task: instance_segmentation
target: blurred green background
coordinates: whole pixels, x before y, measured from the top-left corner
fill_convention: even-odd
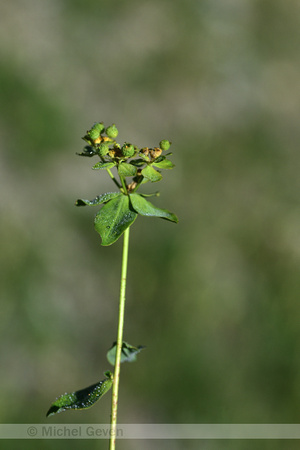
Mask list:
[[[0,82],[1,284],[0,415],[2,423],[109,423],[110,394],[88,411],[65,413],[45,419],[45,413],[57,395],[87,386],[103,378],[103,372],[109,368],[105,355],[116,336],[121,251],[122,240],[111,247],[100,247],[100,238],[93,229],[94,208],[76,209],[73,204],[78,197],[91,198],[113,188],[105,173],[90,170],[94,160],[76,157],[84,145],[80,138],[95,121],[118,124],[120,142],[131,141],[140,146],[156,146],[161,138],[171,139],[175,170],[166,173],[162,183],[144,188],[162,192],[155,203],[176,213],[181,221],[176,225],[157,219],[139,218],[132,227],[125,332],[125,341],[146,346],[135,364],[122,365],[119,423],[299,423],[300,378],[299,325],[300,262],[299,153],[300,131],[300,3],[296,0],[183,0],[118,1],[80,0],[15,0],[0,3]],[[298,441],[244,441],[119,441],[119,449],[269,449],[298,448]],[[107,441],[48,441],[22,441],[22,448],[69,449],[107,449]],[[19,448],[19,441],[1,442],[10,449]]]

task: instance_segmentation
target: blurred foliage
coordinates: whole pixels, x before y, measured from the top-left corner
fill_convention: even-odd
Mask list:
[[[62,114],[55,102],[56,101],[37,89],[31,81],[24,78],[23,73],[18,73],[18,68],[13,66],[9,67],[10,61],[6,62],[2,62],[0,68],[0,80],[1,88],[0,92],[1,118],[2,125],[5,138],[5,155],[11,159],[10,163],[14,163],[17,160],[20,165],[27,164],[31,166],[42,163],[44,157],[43,153],[53,152],[66,143]]]
[[[0,7],[1,101],[0,114],[1,245],[0,262],[1,284],[1,378],[0,413],[2,423],[44,423],[48,406],[58,392],[95,383],[107,368],[106,353],[115,339],[121,243],[105,249],[93,229],[93,209],[88,213],[72,206],[78,197],[92,198],[110,185],[110,180],[91,172],[89,163],[74,155],[84,147],[80,138],[93,121],[117,122],[123,141],[134,141],[140,146],[156,144],[162,137],[171,138],[176,169],[165,176],[157,203],[160,208],[166,203],[181,219],[177,227],[153,219],[153,226],[143,217],[132,228],[125,332],[124,339],[146,345],[137,363],[122,368],[119,422],[200,423],[298,423],[300,353],[299,304],[300,283],[299,130],[300,5],[296,0],[199,1],[109,1],[31,0],[25,3],[3,1]],[[108,423],[111,399],[105,396],[100,407],[56,417],[56,423]],[[206,449],[286,448],[285,441],[205,441]],[[125,441],[118,445],[124,449],[169,449],[170,442]],[[82,448],[82,442],[51,440],[42,442],[43,448]],[[174,449],[198,449],[202,442],[180,441],[171,443]],[[84,441],[88,448],[107,448],[107,442]],[[37,448],[41,442],[23,441],[23,448]],[[19,449],[19,442],[9,441],[6,447]],[[288,448],[296,448],[298,441],[289,441]]]

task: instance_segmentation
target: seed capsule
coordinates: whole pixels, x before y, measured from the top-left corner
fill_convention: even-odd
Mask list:
[[[165,151],[166,151],[170,148],[171,142],[167,140],[161,140],[159,144],[160,148]]]
[[[90,139],[92,139],[94,141],[99,138],[100,134],[99,130],[94,128],[93,128],[89,131],[88,135],[89,134]]]
[[[101,123],[95,123],[93,127],[91,128],[94,129],[95,129],[99,131],[99,135],[100,134],[104,131],[105,127],[103,123],[104,122],[99,122]]]
[[[104,156],[108,154],[109,150],[109,145],[105,143],[101,143],[98,150],[99,151],[99,155],[103,157]]]
[[[115,125],[115,124],[112,125],[106,128],[106,132],[107,136],[113,139],[115,139],[116,138],[118,134],[118,130]]]
[[[127,157],[131,157],[135,154],[135,150],[133,145],[128,143],[124,143],[124,145],[122,147],[122,152],[123,156]]]

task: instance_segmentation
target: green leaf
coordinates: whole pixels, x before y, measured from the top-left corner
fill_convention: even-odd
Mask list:
[[[130,194],[130,198],[133,209],[139,214],[145,216],[150,216],[163,218],[177,223],[178,219],[176,215],[172,213],[167,210],[161,209],[155,206],[140,195],[135,193]]]
[[[117,164],[114,162],[99,162],[97,163],[91,168],[96,170],[99,169],[109,169],[115,166]]]
[[[51,406],[46,415],[47,417],[64,411],[68,409],[75,409],[75,410],[88,408],[92,406],[111,388],[113,381],[113,377],[112,372],[108,371],[104,373],[107,378],[86,388],[67,394],[69,393],[64,394],[57,398],[55,402]]]
[[[112,192],[108,193],[105,193],[98,196],[95,199],[91,200],[82,199],[78,199],[75,203],[76,206],[86,206],[84,205],[92,206],[99,205],[108,202],[108,201],[121,195],[123,195],[119,192]]]
[[[144,346],[140,346],[136,347],[129,344],[123,341],[122,345],[121,356],[121,363],[126,362],[132,362],[136,361],[136,356],[141,350],[145,348]],[[116,351],[116,346],[117,348],[116,342],[114,342],[111,348],[107,353],[107,358],[109,362],[111,365],[115,365]]]
[[[158,162],[153,161],[153,166],[157,167],[161,169],[171,169],[175,166],[174,165],[170,160],[166,159],[163,160]]]
[[[118,172],[120,176],[124,177],[135,176],[137,172],[137,168],[132,165],[128,163],[121,163],[118,167]]]
[[[139,159],[135,159],[131,161],[131,164],[138,167],[145,165],[145,161],[144,159],[138,158]],[[149,158],[148,159],[149,161]]]
[[[153,161],[157,162],[160,162],[164,160],[165,158],[166,160],[166,156],[162,155],[159,156],[155,158],[156,159],[152,161],[155,162]]]
[[[113,244],[132,223],[133,223],[137,216],[136,212],[132,210],[128,196],[123,194],[107,202],[97,214],[94,221],[95,228],[102,238],[102,245],[107,246]]]
[[[161,180],[163,176],[150,165],[147,165],[141,172],[143,176],[147,179],[152,182],[156,182]]]
[[[149,162],[150,160],[149,156],[146,155],[142,152],[140,152],[139,155],[144,161]]]
[[[89,145],[85,147],[84,148],[82,152],[83,153],[75,153],[80,156],[91,157],[97,154],[97,153],[93,148],[93,147]]]

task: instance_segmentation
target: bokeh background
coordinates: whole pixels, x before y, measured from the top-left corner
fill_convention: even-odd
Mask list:
[[[90,198],[113,188],[105,173],[90,170],[94,160],[77,157],[84,144],[81,137],[95,121],[118,124],[120,142],[129,141],[139,146],[156,146],[162,137],[171,140],[176,169],[166,173],[160,185],[144,186],[145,191],[160,189],[161,195],[154,203],[179,215],[179,225],[156,219],[139,218],[132,227],[125,332],[124,339],[134,345],[146,345],[135,364],[122,365],[119,423],[299,423],[300,378],[299,327],[300,260],[299,155],[300,131],[300,3],[296,0],[152,0],[148,1],[54,0],[13,0],[0,3],[0,62],[1,222],[0,415],[2,423],[109,423],[110,394],[88,411],[65,413],[45,419],[45,413],[57,395],[87,386],[103,378],[103,372],[109,368],[105,355],[116,336],[121,251],[122,240],[111,247],[101,247],[99,237],[93,229],[94,208],[74,208],[77,197]],[[119,441],[119,449],[269,449],[298,448],[298,441]],[[107,441],[48,441],[22,441],[22,448],[58,449],[107,448]],[[20,441],[2,442],[9,449],[19,448]]]

